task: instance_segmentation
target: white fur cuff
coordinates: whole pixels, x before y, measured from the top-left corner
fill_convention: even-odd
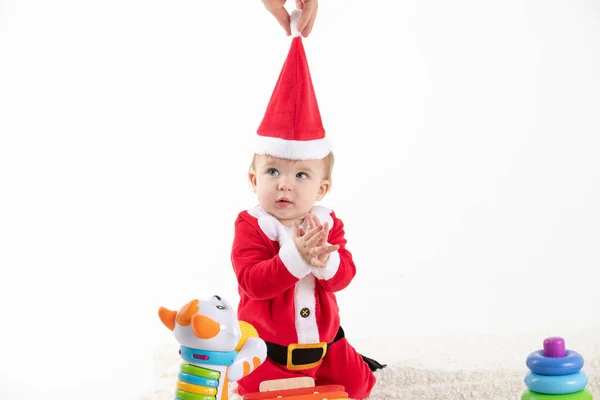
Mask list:
[[[288,240],[281,245],[279,252],[279,256],[285,266],[292,275],[299,279],[301,279],[307,275],[311,272],[310,267],[302,258],[293,240]]]
[[[339,268],[340,262],[340,258],[339,254],[336,250],[335,252],[329,254],[329,257],[326,264],[326,268],[311,267],[313,275],[317,278],[323,280],[328,280],[332,278],[337,272]]]

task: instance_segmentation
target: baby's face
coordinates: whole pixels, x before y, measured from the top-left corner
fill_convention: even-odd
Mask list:
[[[316,201],[321,200],[325,195],[330,185],[329,181],[325,180],[326,172],[324,160],[309,160],[295,161],[256,154],[253,171],[249,175],[250,181],[257,194],[259,203],[268,213],[274,216],[286,226],[293,226],[294,221],[300,223]]]

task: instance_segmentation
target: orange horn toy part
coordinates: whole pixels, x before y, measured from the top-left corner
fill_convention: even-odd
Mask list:
[[[215,337],[220,331],[220,324],[212,319],[202,315],[197,315],[192,316],[192,329],[194,333],[198,338],[203,339],[209,339]]]
[[[190,325],[193,316],[197,314],[199,310],[199,300],[196,299],[191,301],[182,307],[177,316],[176,320],[178,324],[182,326],[186,326]]]
[[[162,307],[160,307],[158,312],[159,316],[160,319],[165,326],[172,331],[174,330],[177,313],[176,311],[172,311],[166,308]]]

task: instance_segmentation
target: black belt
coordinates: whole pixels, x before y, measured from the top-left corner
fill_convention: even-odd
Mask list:
[[[335,337],[331,343],[324,342],[312,344],[292,344],[288,346],[284,346],[270,342],[265,342],[267,346],[267,356],[276,363],[287,366],[288,369],[297,370],[308,369],[318,365],[326,353],[329,346],[345,337],[343,329],[340,327]]]

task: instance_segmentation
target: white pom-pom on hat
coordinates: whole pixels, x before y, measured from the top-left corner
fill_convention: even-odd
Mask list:
[[[294,9],[290,15],[290,24],[291,28],[292,36],[297,37],[295,36],[300,36],[301,33],[299,32],[297,28],[302,12],[302,10],[298,9]]]

